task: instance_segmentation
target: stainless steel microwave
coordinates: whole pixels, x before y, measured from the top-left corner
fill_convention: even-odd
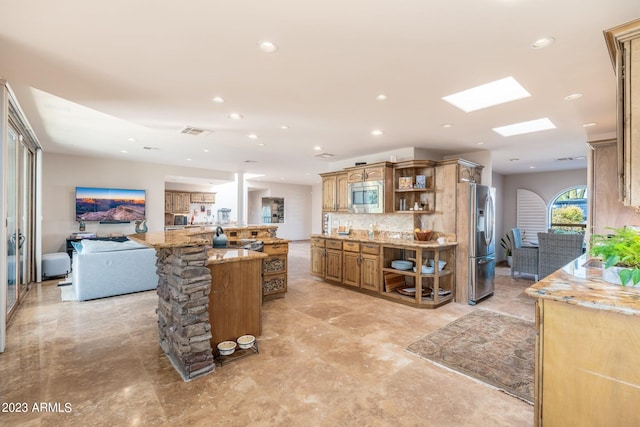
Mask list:
[[[384,181],[380,180],[381,181],[367,181],[348,184],[348,202],[349,212],[354,213],[384,213]]]

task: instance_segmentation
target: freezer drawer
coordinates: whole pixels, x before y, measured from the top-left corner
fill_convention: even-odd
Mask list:
[[[478,301],[483,298],[490,295],[494,292],[495,282],[494,284],[495,274],[495,257],[491,254],[490,256],[474,258],[469,258],[469,269],[470,273],[469,288],[469,304],[474,305]]]

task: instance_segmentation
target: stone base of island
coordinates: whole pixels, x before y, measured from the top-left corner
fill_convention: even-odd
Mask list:
[[[158,232],[130,235],[130,239],[156,249],[157,257],[158,289],[158,318],[159,344],[175,368],[185,380],[190,380],[214,371],[215,367],[214,356],[218,340],[235,339],[244,334],[260,335],[262,269],[260,263],[267,254],[239,249],[222,249],[212,250],[210,246],[211,240],[201,236],[174,232]],[[229,323],[222,319],[232,318],[242,327],[250,330],[240,332],[230,328]],[[229,303],[237,298],[242,298],[243,302]],[[235,275],[234,270],[243,271],[240,275]],[[248,321],[241,320],[246,315]]]

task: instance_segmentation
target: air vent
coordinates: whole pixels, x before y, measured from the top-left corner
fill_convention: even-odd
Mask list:
[[[180,133],[190,135],[196,136],[201,135],[205,135],[210,133],[213,132],[205,129],[188,126],[185,126],[180,132]]]
[[[159,150],[159,147],[154,147],[146,146],[141,147],[145,150]]]
[[[253,160],[246,160],[243,162],[248,163],[257,163],[257,161]]]
[[[562,158],[558,158],[557,161],[571,161],[576,159],[573,157],[564,157]]]
[[[328,153],[324,152],[326,153],[321,153],[314,155],[314,157],[325,158],[329,158],[334,157],[334,154]]]

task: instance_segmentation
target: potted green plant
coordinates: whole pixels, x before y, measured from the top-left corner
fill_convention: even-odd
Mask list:
[[[590,254],[601,258],[604,263],[603,279],[614,283],[618,283],[615,279],[618,278],[619,284],[626,285],[632,282],[635,287],[640,281],[640,234],[632,228],[626,227],[615,228],[609,227],[608,229],[613,231],[613,234],[603,235],[592,235],[590,241]]]
[[[507,263],[510,268],[512,261],[513,243],[511,237],[512,236],[508,233],[502,238],[501,239],[500,244],[505,251],[505,255],[507,258]]]

